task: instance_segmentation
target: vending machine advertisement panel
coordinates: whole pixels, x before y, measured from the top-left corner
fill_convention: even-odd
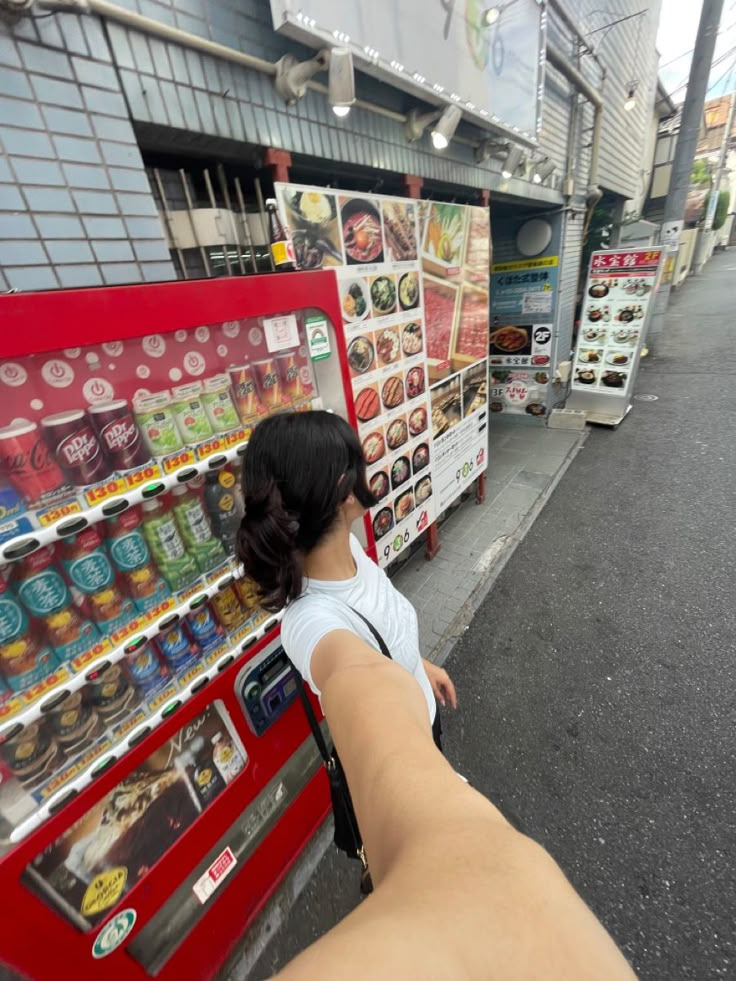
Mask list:
[[[3,334],[0,343],[0,490],[3,512],[0,546],[0,915],[5,926],[1,960],[25,977],[52,977],[62,957],[67,971],[83,978],[213,977],[327,812],[330,798],[302,709],[294,703],[299,682],[278,642],[278,618],[259,608],[255,586],[244,577],[234,552],[242,509],[240,462],[253,426],[271,413],[331,408],[356,425],[335,277],[325,272],[0,297]],[[320,322],[331,354],[312,361],[309,331]],[[370,551],[373,544],[369,523],[362,534]]]

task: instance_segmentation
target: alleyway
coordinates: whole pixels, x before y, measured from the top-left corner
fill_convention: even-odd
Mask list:
[[[715,256],[700,279],[691,279],[672,300],[667,330],[639,376],[638,392],[658,399],[638,402],[618,431],[595,429],[445,664],[458,686],[459,712],[445,716],[446,746],[451,760],[518,825],[547,847],[619,943],[641,977],[661,981],[734,977],[733,911],[736,906],[736,827],[733,760],[736,723],[736,643],[734,518],[736,514],[736,322],[732,307],[736,252]],[[330,926],[357,901],[357,872],[331,850],[251,977],[262,978]]]
[[[638,392],[659,400],[640,402],[618,431],[595,430],[446,664],[458,684],[461,709],[446,725],[449,753],[463,771],[529,834],[547,847],[615,937],[643,979],[732,978],[736,969],[733,922],[736,899],[736,827],[733,759],[736,724],[736,612],[734,607],[736,496],[736,319],[733,312],[736,253],[716,255],[700,279],[690,279],[672,302],[667,329],[639,378]]]

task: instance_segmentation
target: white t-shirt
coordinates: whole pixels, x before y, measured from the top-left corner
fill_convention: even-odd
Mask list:
[[[281,634],[285,652],[318,697],[321,693],[313,681],[310,668],[312,654],[320,640],[334,630],[349,630],[378,651],[378,643],[365,623],[349,607],[359,612],[371,622],[383,639],[393,659],[416,678],[425,695],[431,723],[435,718],[436,702],[420,655],[417,616],[412,605],[391,583],[387,576],[365,553],[356,537],[350,535],[351,551],[357,566],[357,574],[348,580],[330,581],[305,579],[303,597],[288,606],[282,619]]]

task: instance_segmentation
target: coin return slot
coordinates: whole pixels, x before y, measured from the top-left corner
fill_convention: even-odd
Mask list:
[[[14,561],[32,553],[40,547],[40,542],[34,538],[25,539],[7,548],[3,552],[3,558],[8,561]]]
[[[198,471],[193,468],[187,468],[187,469],[177,474],[177,481],[181,483],[187,482],[193,479],[198,475]]]
[[[77,534],[86,528],[88,524],[87,518],[80,516],[69,521],[63,522],[56,528],[57,534],[61,537]]]
[[[103,506],[102,510],[103,516],[110,517],[119,514],[126,510],[130,505],[129,501],[124,498],[120,498]]]
[[[53,697],[42,704],[40,708],[41,712],[44,713],[51,711],[68,698],[71,692],[66,689],[59,692]]]
[[[147,726],[134,735],[129,738],[128,742],[128,746],[131,748],[137,745],[145,739],[152,731],[150,727]]]

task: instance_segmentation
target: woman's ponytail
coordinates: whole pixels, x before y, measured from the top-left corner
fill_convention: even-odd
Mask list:
[[[297,545],[299,522],[297,516],[286,510],[277,484],[272,480],[267,484],[258,489],[257,496],[245,495],[245,514],[240,526],[238,536],[238,553],[247,574],[258,584],[264,609],[276,612],[301,593],[303,570],[303,557]]]

